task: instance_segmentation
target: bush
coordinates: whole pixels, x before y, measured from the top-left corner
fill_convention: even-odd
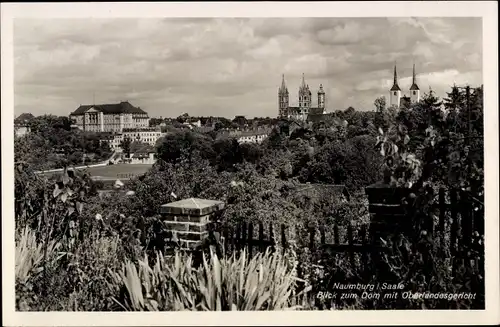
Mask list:
[[[203,254],[203,264],[195,269],[191,256],[176,252],[173,262],[169,262],[159,253],[155,265],[150,267],[147,256],[136,265],[126,260],[120,272],[111,272],[114,281],[110,284],[117,294],[123,294],[119,299],[115,299],[125,310],[138,311],[183,310],[205,311],[252,310],[264,310],[297,309],[302,308],[305,304],[304,299],[310,289],[297,293],[295,271],[287,266],[281,254],[268,252],[255,256],[249,262],[245,251],[241,252],[239,257],[234,256],[220,260],[212,250],[208,259]]]

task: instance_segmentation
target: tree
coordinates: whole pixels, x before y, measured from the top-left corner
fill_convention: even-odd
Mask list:
[[[243,158],[239,143],[236,139],[232,138],[228,138],[215,141],[213,145],[213,149],[216,154],[214,165],[218,168],[218,170],[226,171],[234,169],[235,165],[242,162]]]
[[[374,104],[376,108],[376,112],[384,112],[386,107],[386,100],[385,96],[379,96],[374,102]]]
[[[392,115],[388,114],[388,111],[386,107],[386,100],[384,96],[381,96],[374,101],[374,104],[376,108],[376,112],[375,116],[374,123],[377,128],[379,127],[383,129],[387,129],[391,122],[391,116]]]
[[[151,118],[149,121],[149,126],[152,127],[157,126],[164,122],[164,120],[159,118]]]
[[[241,127],[243,127],[249,124],[248,120],[243,116],[235,116],[235,117],[232,122],[236,124],[236,126]]]
[[[176,118],[177,122],[182,123],[180,124],[187,122],[189,118],[189,114],[185,113],[184,114]]]
[[[167,162],[174,163],[180,160],[184,153],[188,159],[192,160],[196,154],[201,158],[213,161],[215,156],[212,145],[213,140],[207,135],[186,130],[188,131],[182,131],[165,136],[159,144],[157,148],[158,159],[159,158]]]
[[[129,138],[131,137],[126,136],[123,140],[120,145],[127,158],[130,158],[131,148],[132,140]]]
[[[464,105],[465,99],[464,91],[461,91],[455,84],[452,88],[451,92],[447,92],[447,97],[443,99],[443,103],[446,109],[454,111],[456,111]]]
[[[255,164],[256,164],[260,161],[264,154],[262,147],[258,144],[252,143],[244,143],[240,145],[240,149],[243,160],[250,163]]]

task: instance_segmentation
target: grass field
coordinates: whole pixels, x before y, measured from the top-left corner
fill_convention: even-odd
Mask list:
[[[87,170],[91,175],[92,177],[111,178],[126,178],[141,175],[147,172],[152,166],[151,164],[118,164],[114,165],[100,167],[96,167],[88,168]]]
[[[129,178],[141,175],[147,172],[152,166],[151,164],[117,164],[113,165],[98,167],[93,167],[85,169],[78,169],[79,172],[86,171],[91,174],[92,177],[96,179],[129,179]],[[56,172],[54,173],[48,173],[45,175],[60,175],[62,172]]]

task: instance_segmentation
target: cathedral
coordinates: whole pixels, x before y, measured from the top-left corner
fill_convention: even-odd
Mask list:
[[[312,94],[308,85],[306,84],[304,74],[302,75],[302,82],[298,93],[299,107],[293,107],[289,106],[289,94],[288,89],[286,86],[284,75],[282,77],[282,83],[278,91],[279,114],[279,118],[290,118],[305,121],[311,116],[317,116],[326,114],[325,103],[325,92],[321,83],[317,95],[318,103],[317,107],[312,107]]]
[[[420,102],[420,90],[417,84],[416,79],[415,65],[413,65],[413,75],[412,84],[409,89],[410,95],[409,97],[405,95],[401,96],[401,89],[398,84],[397,69],[395,64],[394,69],[394,80],[392,88],[390,90],[390,105],[398,108],[403,105],[408,105],[414,103]]]

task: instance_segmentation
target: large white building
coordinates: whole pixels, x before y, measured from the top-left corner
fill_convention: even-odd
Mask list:
[[[125,138],[129,138],[133,142],[137,141],[143,143],[155,146],[157,141],[166,134],[161,132],[161,129],[158,125],[157,127],[137,128],[129,128],[125,129],[121,132],[111,134],[108,140],[111,150],[121,150],[121,144]]]
[[[70,118],[74,120],[76,127],[84,131],[101,132],[121,132],[125,129],[136,128],[145,128],[149,127],[149,117],[147,113],[139,107],[135,107],[127,101],[116,104],[82,105],[70,114]]]

